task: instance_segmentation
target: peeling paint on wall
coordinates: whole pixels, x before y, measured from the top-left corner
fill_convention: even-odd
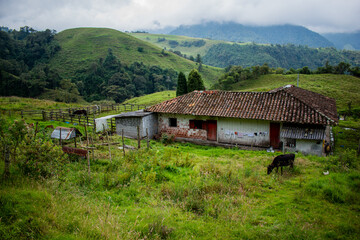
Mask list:
[[[165,133],[173,135],[176,137],[191,138],[195,139],[206,140],[207,138],[207,131],[203,129],[190,129],[189,122],[189,121],[195,119],[200,120],[204,120],[207,118],[203,118],[199,117],[195,118],[195,116],[183,115],[163,114],[159,114],[158,121],[159,119],[159,133]],[[169,124],[169,118],[176,118],[177,120],[177,127],[170,127]]]

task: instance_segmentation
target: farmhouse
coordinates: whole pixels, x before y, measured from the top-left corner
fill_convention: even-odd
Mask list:
[[[279,149],[283,148],[288,151],[298,151],[308,154],[322,155],[325,141],[330,141],[330,126],[338,123],[335,100],[313,92],[289,85],[266,92],[236,92],[214,91],[195,91],[147,108],[145,111],[158,113],[158,130],[160,134],[167,133],[183,139],[196,139],[208,142],[244,145]]]

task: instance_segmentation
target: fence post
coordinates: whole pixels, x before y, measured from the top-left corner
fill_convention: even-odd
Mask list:
[[[125,155],[125,149],[124,136],[124,129],[122,129],[122,139],[123,151],[124,157]]]
[[[149,149],[150,148],[149,143],[149,137],[148,132],[148,128],[146,128],[146,132],[147,144],[147,148]]]
[[[43,121],[46,121],[46,113],[43,109],[42,112]]]
[[[6,143],[4,147],[5,153],[4,151],[5,157],[4,155],[5,159],[5,163],[4,176],[3,174],[5,181],[10,175],[10,162],[9,149]]]
[[[95,114],[94,117],[93,121],[94,125],[94,133],[96,133],[96,125]]]
[[[61,134],[62,136],[62,131],[60,127],[60,136],[59,140],[61,147],[62,145],[62,137]]]
[[[23,119],[24,118],[22,109],[21,111],[21,118]]]
[[[108,143],[109,154],[110,162],[112,162],[111,152],[110,143],[110,139],[108,133],[108,131],[106,131],[106,132]]]
[[[138,144],[138,149],[142,148],[141,147],[141,143],[140,132],[140,127],[138,124],[137,128],[137,132]]]
[[[87,136],[87,128],[85,124],[86,143],[87,145],[87,153],[88,167],[88,174],[90,178],[90,162],[89,147],[88,149],[89,145],[89,142]]]
[[[60,110],[63,120],[64,123],[65,121],[65,113]]]

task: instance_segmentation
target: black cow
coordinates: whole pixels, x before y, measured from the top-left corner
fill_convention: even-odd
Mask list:
[[[82,115],[87,116],[87,111],[85,110],[76,110],[71,114],[73,118],[75,115]]]
[[[283,172],[283,166],[290,166],[290,168],[294,168],[293,167],[295,156],[295,154],[283,154],[285,155],[280,155],[274,158],[273,162],[267,167],[267,174],[270,174],[275,167],[277,168],[276,172],[278,172],[278,168],[281,167],[281,176]]]

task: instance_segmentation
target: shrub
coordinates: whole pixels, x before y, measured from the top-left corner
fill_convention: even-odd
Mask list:
[[[171,135],[169,135],[165,133],[163,134],[162,134],[161,138],[161,142],[164,144],[172,144],[175,140],[175,136],[170,134]]]
[[[358,167],[358,162],[359,158],[356,155],[356,151],[353,149],[346,149],[346,150],[342,152],[337,156],[331,156],[325,167],[326,170],[339,171],[348,171],[349,169],[353,169]]]
[[[20,151],[18,165],[24,175],[26,175],[37,178],[41,177],[46,178],[56,175],[60,173],[63,167],[68,161],[68,157],[64,154],[59,146],[55,146],[51,141],[44,141],[27,136],[19,149]]]

